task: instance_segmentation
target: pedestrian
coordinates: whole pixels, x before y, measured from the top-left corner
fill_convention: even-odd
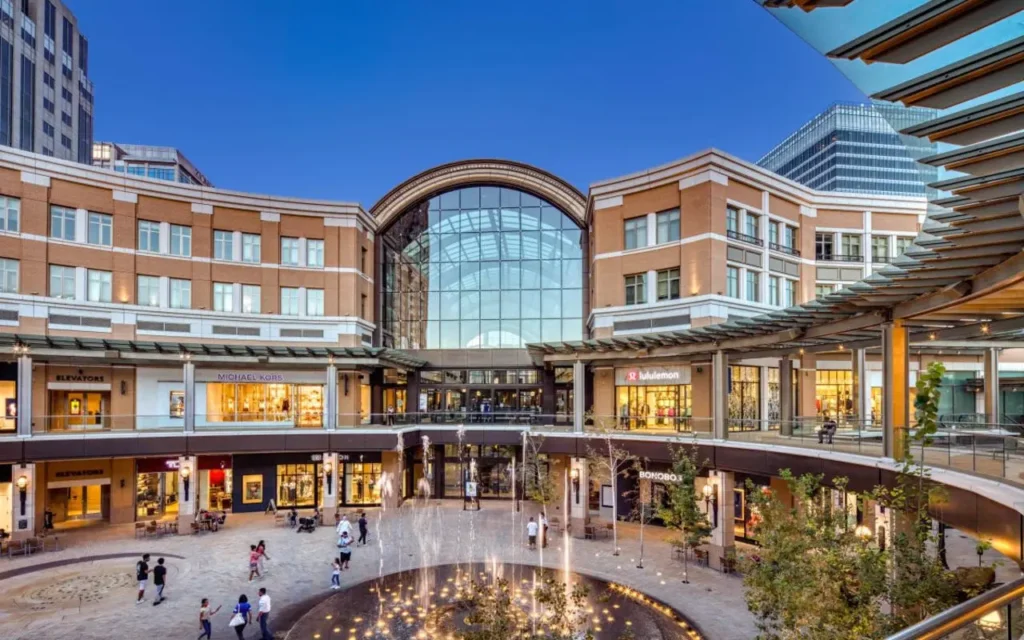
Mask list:
[[[258,566],[260,555],[255,544],[250,546],[249,563],[249,582],[252,582],[254,575],[257,577],[261,577]]]
[[[257,619],[259,623],[262,636],[261,640],[274,640],[273,635],[269,628],[269,623],[271,608],[271,600],[266,588],[260,588],[258,592],[259,594]]]
[[[363,545],[367,545],[368,526],[368,522],[365,511],[363,511],[360,516],[358,523],[360,533],[358,542]]]
[[[212,629],[210,619],[214,615],[219,611],[221,607],[211,610],[208,598],[203,598],[201,602],[201,606],[199,614],[199,618],[200,626],[203,631],[203,633],[199,635],[197,640],[201,640],[205,637],[207,640],[211,640]]]
[[[352,526],[349,520],[347,515],[343,515],[336,528],[336,532],[339,537],[339,547],[340,545],[340,538],[343,533],[348,533],[351,538],[352,532]]]
[[[268,560],[270,559],[265,550],[266,549],[265,540],[260,540],[257,544],[256,549],[259,554],[258,567],[261,574],[266,574],[264,563],[264,559]]]
[[[340,589],[340,578],[341,564],[338,558],[334,558],[332,561],[332,566],[331,589],[335,590]]]
[[[352,539],[347,532],[343,532],[338,542],[338,546],[340,550],[339,557],[342,570],[348,569],[351,556]]]
[[[154,583],[156,589],[157,595],[154,601],[153,606],[159,605],[164,600],[163,593],[165,587],[167,570],[164,565],[165,561],[162,557],[157,560],[157,566],[153,569]]]
[[[288,516],[289,525],[293,528],[297,525],[298,519],[298,513],[295,507],[293,505],[290,509]]]
[[[238,640],[244,640],[244,629],[251,621],[251,607],[245,594],[239,595],[238,604],[234,607],[233,616],[229,624],[235,631]]]
[[[138,593],[136,605],[140,604],[145,601],[144,596],[150,570],[148,564],[150,556],[149,554],[144,554],[136,566],[136,575],[138,583]]]
[[[540,526],[542,538],[542,547],[547,549],[548,543],[548,538],[549,524],[545,514],[542,513],[540,517]]]
[[[537,540],[538,530],[538,524],[532,516],[527,524],[528,544],[530,549],[535,549]]]

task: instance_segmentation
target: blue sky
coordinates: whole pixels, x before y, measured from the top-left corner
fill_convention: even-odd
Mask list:
[[[556,173],[584,190],[594,181],[640,170],[713,146],[752,161],[833,101],[864,98],[834,67],[751,0],[649,0],[633,2],[607,0],[394,2],[226,0],[143,2],[136,0],[66,0],[90,42],[90,76],[96,87],[95,139],[178,146],[219,188],[360,202],[367,208],[403,179],[437,164],[472,157],[499,157],[527,162]]]

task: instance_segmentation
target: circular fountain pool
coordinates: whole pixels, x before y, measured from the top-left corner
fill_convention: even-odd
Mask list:
[[[437,566],[400,572],[335,592],[302,616],[290,629],[287,640],[407,640],[432,639],[458,640],[468,633],[505,628],[510,631],[492,637],[544,638],[559,628],[581,638],[589,630],[596,640],[642,639],[647,640],[699,640],[703,636],[675,610],[626,586],[579,574],[570,574],[570,590],[565,589],[565,574],[526,565],[461,564]],[[552,594],[558,599],[565,593],[568,606],[550,604]],[[578,600],[571,599],[572,588],[577,589]]]

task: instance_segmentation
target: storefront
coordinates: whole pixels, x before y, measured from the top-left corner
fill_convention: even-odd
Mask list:
[[[449,444],[443,446],[444,466],[444,475],[442,491],[442,498],[459,498],[464,496],[465,483],[472,481],[477,483],[477,497],[482,499],[493,498],[512,498],[512,462],[519,454],[519,447],[496,445],[463,445],[461,452],[458,444]]]
[[[343,470],[342,476],[339,480],[343,489],[340,494],[343,505],[376,505],[381,503],[381,491],[380,480],[382,473],[382,455],[378,452],[353,454],[338,453],[339,465]]]
[[[477,422],[512,421],[530,423],[543,413],[544,394],[540,371],[536,369],[471,369],[467,370],[448,369],[444,370],[420,370],[419,375],[418,413],[425,414],[422,420],[434,422]],[[563,395],[563,404],[568,406],[570,399]]]
[[[232,458],[229,454],[224,456],[199,456],[197,462],[199,473],[199,484],[197,492],[198,508],[213,511],[231,511],[233,506],[232,489],[233,482],[232,467]]]
[[[851,370],[816,370],[816,407],[818,416],[836,419],[845,418],[854,418],[857,413],[854,393],[853,374]]]
[[[110,428],[111,404],[111,370],[107,368],[87,368],[75,369],[63,367],[47,367],[48,414],[45,427],[46,431],[85,430]]]
[[[651,367],[615,369],[617,426],[621,429],[689,430],[692,403],[689,367]]]
[[[324,474],[321,453],[294,453],[286,454],[233,455],[228,469],[209,469],[211,483],[221,470],[225,475],[225,490],[230,491],[230,506],[234,512],[255,512],[267,509],[272,499],[277,509],[311,509],[321,505]],[[338,469],[332,479],[342,505],[375,505],[380,503],[380,479],[383,472],[381,452],[338,453]],[[213,489],[206,492],[213,498]],[[212,458],[208,464],[214,465]]]
[[[760,367],[754,366],[729,366],[729,394],[728,399],[729,431],[740,431],[755,430],[759,428],[761,416]]]
[[[178,490],[179,470],[179,457],[169,458],[136,458],[136,494],[135,507],[137,520],[144,521],[177,515],[179,510]]]
[[[248,426],[266,425],[278,426],[322,427],[323,419],[325,374],[321,371],[298,371],[274,372],[237,370],[231,371],[197,369],[196,376],[197,415],[196,422],[200,425],[223,423],[244,423]]]
[[[18,409],[17,404],[17,364],[12,362],[0,363],[0,402],[2,402],[3,412],[0,416],[0,432],[16,432],[16,421]]]
[[[758,514],[751,504],[750,495],[751,491],[763,491],[770,487],[770,478],[765,476],[746,474],[737,472],[734,479],[735,483],[733,493],[733,516],[734,536],[739,541],[752,543],[756,542],[753,536],[753,532]],[[754,487],[748,488],[747,483],[748,479]]]
[[[47,493],[46,508],[53,512],[55,523],[86,520],[109,520],[110,510],[111,460],[82,460],[78,461],[50,462],[46,464],[47,482]]]

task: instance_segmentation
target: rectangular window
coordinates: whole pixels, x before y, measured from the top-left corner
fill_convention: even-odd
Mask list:
[[[760,300],[759,282],[760,284],[760,275],[757,271],[747,270],[746,273],[746,301],[757,302]]]
[[[862,236],[858,234],[843,234],[842,239],[842,247],[844,256],[849,259],[854,260],[860,260],[861,256]]]
[[[191,309],[191,281],[183,279],[170,279],[170,308],[175,309]]]
[[[20,226],[20,201],[15,198],[4,197],[0,196],[0,231],[15,233],[19,232]]]
[[[295,316],[299,315],[299,288],[281,287],[281,298],[280,315],[290,315]]]
[[[214,230],[214,259],[221,260],[230,261],[234,259],[233,252],[233,234],[231,231],[219,230]]]
[[[625,276],[625,305],[645,304],[646,300],[646,274],[637,274]]]
[[[896,237],[895,242],[895,250],[896,256],[902,256],[905,252],[910,246],[913,242],[914,238],[908,237]]]
[[[191,227],[176,225],[170,225],[170,254],[176,256],[191,257],[191,242],[192,240]]]
[[[299,239],[295,238],[281,237],[281,265],[299,266]]]
[[[815,235],[815,256],[817,260],[832,260],[834,255],[834,234],[830,232],[817,232]]]
[[[727,225],[727,232],[731,232],[734,234],[739,232],[739,211],[732,207],[727,207],[727,215],[726,219]]]
[[[65,266],[51,265],[49,269],[50,281],[50,297],[72,300],[76,297],[75,292],[76,288],[75,283],[75,268]]]
[[[739,270],[737,267],[727,266],[727,288],[726,295],[729,297],[738,299],[740,297],[739,274]]]
[[[784,225],[783,228],[782,243],[781,241],[782,246],[791,249],[795,248],[797,239],[795,227],[788,225]]]
[[[647,220],[646,216],[635,217],[624,221],[624,230],[625,248],[626,250],[639,248],[647,246]]]
[[[0,293],[18,293],[19,285],[19,261],[11,259],[0,259]]]
[[[874,235],[872,238],[872,262],[889,262],[889,236],[880,236]]]
[[[112,216],[105,214],[89,212],[88,217],[88,229],[87,242],[94,245],[111,246],[112,242]]]
[[[815,289],[815,294],[816,298],[821,298],[830,295],[834,292],[834,285],[830,284],[816,284]]]
[[[769,246],[772,247],[780,245],[779,238],[779,232],[780,224],[775,221],[769,221],[768,225],[769,239]]]
[[[659,301],[680,299],[680,271],[677,267],[673,269],[662,270],[657,272],[657,298]]]
[[[324,289],[307,289],[306,296],[306,316],[324,316]]]
[[[215,283],[213,285],[213,310],[223,312],[234,312],[234,299],[233,294],[234,286],[230,283]]]
[[[35,61],[22,54],[21,64],[20,119],[20,136],[19,145],[22,150],[34,151],[35,77]],[[24,24],[25,16],[23,16],[23,28],[22,35],[25,36]],[[34,50],[34,38],[32,38],[32,47]]]
[[[50,237],[73,242],[76,240],[76,211],[62,207],[52,206],[50,220]]]
[[[160,305],[159,292],[159,277],[140,275],[137,278],[137,289],[136,304],[143,306],[150,306],[155,307]]]
[[[261,236],[257,234],[242,233],[242,261],[248,263],[260,263],[261,259]]]
[[[775,306],[781,306],[780,283],[780,278],[777,276],[769,276],[768,303]]]
[[[14,70],[15,62],[13,44],[5,38],[0,37],[0,145],[12,145],[14,128],[13,117],[14,94],[13,87]]]
[[[138,251],[159,252],[160,246],[159,232],[160,230],[160,224],[155,222],[140,220],[138,224]]]
[[[365,247],[361,247],[360,262],[360,271],[365,274],[367,271],[367,258],[368,252]]]
[[[112,302],[112,273],[108,271],[93,270],[91,268],[87,273],[87,300],[91,302]]]
[[[257,285],[242,285],[242,313],[258,314],[261,310],[261,288]]]
[[[745,225],[745,234],[751,238],[760,238],[760,216],[749,212],[746,214]]]
[[[312,239],[307,239],[307,259],[306,266],[322,268],[324,265],[324,240]]]
[[[785,294],[784,298],[787,307],[792,307],[797,305],[797,298],[796,294],[797,288],[797,283],[789,279],[784,280]]]
[[[656,217],[657,229],[657,241],[659,244],[677,241],[680,239],[680,210],[674,209],[657,213]]]

